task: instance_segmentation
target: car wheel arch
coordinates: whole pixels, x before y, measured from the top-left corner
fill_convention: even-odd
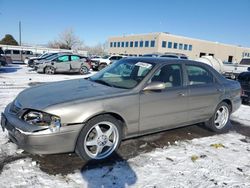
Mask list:
[[[230,108],[230,114],[232,111],[232,103],[230,99],[224,99],[220,102],[224,102],[228,104]]]
[[[87,118],[83,123],[83,125],[81,129],[83,128],[86,123],[87,122],[99,116],[105,115],[109,115],[115,118],[120,121],[121,121],[122,127],[122,139],[126,137],[127,133],[127,125],[125,119],[119,114],[115,112],[100,112],[102,113],[97,113]],[[78,136],[76,138],[75,142],[75,146],[74,150],[76,150],[76,148],[77,140],[81,131],[79,131]]]
[[[56,69],[54,66],[50,65],[46,65],[43,69],[44,74],[47,67],[51,67],[54,68],[55,71]]]
[[[109,115],[115,118],[120,121],[121,121],[121,122],[123,126],[122,128],[123,132],[123,139],[127,134],[127,124],[125,120],[119,113],[115,112],[100,112],[102,113],[97,113],[92,116],[91,116],[84,121],[85,122],[87,122],[94,118],[98,116],[105,115]]]

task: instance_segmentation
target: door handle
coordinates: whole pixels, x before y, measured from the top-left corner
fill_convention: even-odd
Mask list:
[[[218,88],[217,91],[222,92],[223,90],[224,89]]]
[[[180,96],[184,97],[186,95],[183,93],[178,93],[178,96]]]

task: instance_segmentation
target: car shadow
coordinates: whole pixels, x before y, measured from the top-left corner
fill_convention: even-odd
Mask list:
[[[106,160],[98,161],[90,161],[85,164],[82,168],[81,171],[81,175],[83,179],[87,182],[87,187],[89,188],[110,187],[115,187],[124,188],[135,184],[137,180],[137,178],[136,174],[130,166],[128,162],[122,158],[119,154],[115,153],[112,157]]]
[[[0,73],[11,73],[16,72],[20,69],[22,68],[17,65],[8,65],[6,66],[0,67]]]

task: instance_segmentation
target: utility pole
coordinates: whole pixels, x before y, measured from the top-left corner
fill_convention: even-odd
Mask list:
[[[19,21],[19,46],[23,45],[22,44],[21,35],[21,21]],[[22,55],[23,51],[21,49],[20,54],[20,58],[22,62],[23,59]]]
[[[19,45],[21,46],[22,45],[21,36],[21,21],[19,21]]]

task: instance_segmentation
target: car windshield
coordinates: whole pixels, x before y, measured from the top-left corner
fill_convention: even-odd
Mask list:
[[[41,55],[37,57],[40,58],[44,58],[48,56],[50,54],[46,53],[43,53],[45,54],[41,54]]]
[[[89,80],[92,81],[105,85],[112,87],[114,87],[128,89],[134,88],[136,86],[141,82],[154,66],[154,64],[153,63],[143,62],[137,60],[129,59],[125,59],[116,62],[102,70],[96,74],[90,77]]]
[[[103,56],[102,59],[107,59],[111,56],[105,55],[107,56]]]
[[[51,60],[57,57],[59,55],[57,54],[50,54],[50,55],[44,58],[44,59],[49,60]]]

